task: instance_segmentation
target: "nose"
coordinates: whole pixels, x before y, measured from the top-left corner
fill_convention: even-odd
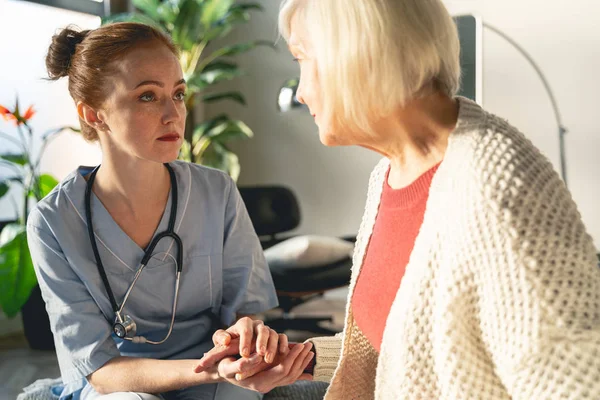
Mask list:
[[[163,124],[173,123],[179,121],[182,116],[182,112],[179,107],[184,108],[186,106],[180,106],[181,103],[176,102],[172,99],[166,99],[163,108],[163,115],[162,120]]]
[[[305,105],[306,103],[304,97],[304,88],[303,81],[302,77],[300,77],[298,85],[295,96],[297,101]]]

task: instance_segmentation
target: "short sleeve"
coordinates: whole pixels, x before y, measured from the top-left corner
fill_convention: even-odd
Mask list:
[[[29,216],[27,228],[28,243],[36,274],[49,317],[63,382],[67,384],[74,381],[79,381],[98,369],[111,359],[120,355],[119,351],[111,335],[111,326],[101,311],[65,256],[57,240],[39,212],[34,210]]]
[[[244,203],[238,190],[233,181],[229,179],[230,187],[225,213],[223,256],[223,297],[221,311],[221,319],[224,324],[229,325],[234,322],[236,314],[253,314],[262,312],[276,307],[278,303],[271,274],[266,262],[260,242],[256,234]]]

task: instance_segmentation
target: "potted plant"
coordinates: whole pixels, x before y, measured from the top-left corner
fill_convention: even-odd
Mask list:
[[[21,310],[26,338],[33,349],[52,349],[53,345],[48,319],[39,289],[27,243],[26,222],[30,206],[44,197],[57,185],[57,180],[50,175],[40,173],[39,168],[41,158],[48,143],[57,135],[65,130],[80,131],[71,127],[62,127],[50,130],[41,136],[41,146],[35,155],[33,130],[28,121],[35,115],[32,105],[22,114],[17,101],[13,110],[0,106],[0,114],[4,120],[12,122],[16,126],[17,136],[0,132],[0,138],[14,144],[17,150],[13,152],[0,151],[0,167],[4,170],[0,182],[0,199],[7,195],[11,187],[18,186],[21,192],[21,204],[13,203],[15,211],[15,222],[7,224],[0,233],[0,308],[8,318],[13,318]]]
[[[271,41],[256,40],[229,46],[215,46],[214,41],[225,37],[238,24],[249,21],[251,10],[262,10],[261,5],[254,3],[240,4],[230,0],[132,0],[137,12],[118,14],[104,18],[103,23],[130,21],[144,23],[157,27],[170,35],[175,43],[181,49],[180,61],[188,88],[186,102],[187,114],[185,138],[180,155],[181,159],[217,168],[228,172],[235,181],[239,177],[240,167],[237,155],[230,150],[228,142],[235,139],[253,137],[253,132],[243,121],[232,119],[225,114],[203,121],[195,121],[193,109],[198,102],[210,103],[229,99],[245,106],[246,102],[241,92],[214,92],[214,86],[220,82],[233,79],[243,74],[232,57],[263,45],[275,48]],[[207,49],[212,49],[207,55]]]

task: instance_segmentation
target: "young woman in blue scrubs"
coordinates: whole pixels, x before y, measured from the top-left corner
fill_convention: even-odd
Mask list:
[[[258,313],[277,306],[273,283],[258,240],[234,182],[223,172],[176,160],[183,139],[186,111],[184,102],[186,86],[175,48],[169,38],[155,29],[139,24],[119,23],[88,31],[65,29],[53,37],[46,61],[50,79],[68,78],[70,92],[76,104],[85,140],[100,142],[103,160],[99,168],[80,167],[63,180],[31,213],[28,220],[28,239],[35,270],[51,321],[64,388],[61,398],[84,399],[258,399],[262,396],[246,381],[237,381],[234,375],[246,366],[264,364],[263,368],[273,367],[269,379],[274,383],[289,383],[299,378],[312,357],[309,345],[297,345],[288,351],[287,338],[248,318],[242,318],[228,330],[241,338],[240,351],[246,358],[222,360],[221,364],[200,373],[193,372],[198,360],[212,347],[211,337],[218,328],[231,325],[239,316]],[[173,233],[153,243],[165,231]],[[251,344],[248,337],[258,337]]]

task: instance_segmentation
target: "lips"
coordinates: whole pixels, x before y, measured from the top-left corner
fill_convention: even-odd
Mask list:
[[[162,141],[166,141],[170,142],[179,140],[180,136],[180,135],[173,133],[169,133],[158,138],[158,140]]]

